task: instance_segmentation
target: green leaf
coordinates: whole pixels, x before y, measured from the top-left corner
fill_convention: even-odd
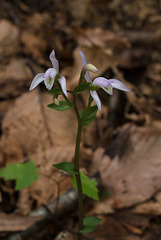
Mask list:
[[[86,117],[83,122],[83,126],[89,125],[94,119],[96,115],[98,109],[96,105],[92,106],[91,106],[88,112]],[[86,113],[87,109],[87,108],[83,110],[80,114],[80,118],[83,119]]]
[[[90,83],[89,82],[87,83],[81,83],[77,89],[77,85],[74,89],[74,91],[77,95],[78,94],[84,91],[89,87]]]
[[[52,109],[58,110],[59,111],[63,111],[68,110],[74,107],[74,104],[73,106],[72,101],[70,105],[67,101],[59,101],[59,105],[58,105],[54,103],[49,104],[48,107]]]
[[[31,160],[23,163],[17,164],[8,164],[4,169],[3,167],[0,171],[0,177],[2,177],[6,180],[16,180],[16,183],[15,190],[19,190],[29,186],[35,181],[38,179],[38,174],[37,172],[38,168],[36,168],[34,163],[32,159]]]
[[[48,91],[50,93],[48,94],[55,95],[62,95],[63,94],[62,90],[58,88],[53,88],[55,89],[52,89]]]
[[[88,233],[94,231],[94,229],[95,229],[98,224],[99,226],[99,224],[102,220],[96,217],[87,217],[85,218],[84,218],[83,222],[84,228],[79,232],[82,233]]]
[[[65,171],[72,174],[79,174],[75,171],[74,170],[74,164],[73,164],[69,162],[63,162],[61,163],[52,165],[57,168]]]
[[[92,179],[91,179],[83,174],[82,170],[80,173],[81,178],[82,188],[83,194],[87,195],[89,197],[95,200],[99,200],[98,192],[97,183],[97,182]],[[75,176],[72,176],[72,181],[75,188],[77,189],[76,180]]]

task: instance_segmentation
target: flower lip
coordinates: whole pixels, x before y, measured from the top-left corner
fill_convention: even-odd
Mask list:
[[[56,69],[54,68],[50,68],[45,72],[44,77],[44,78],[48,78],[51,77],[52,79],[55,78],[56,74],[58,73]]]
[[[100,77],[96,78],[93,82],[93,85],[103,87],[107,87],[111,84],[110,83],[106,78],[102,77]]]

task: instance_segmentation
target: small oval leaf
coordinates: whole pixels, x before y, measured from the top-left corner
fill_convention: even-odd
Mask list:
[[[58,88],[55,88],[48,91],[48,93],[52,95],[62,95],[63,94],[62,90]]]
[[[58,105],[54,103],[49,104],[48,107],[52,109],[54,109],[60,111],[65,111],[70,109],[74,107],[74,104],[73,106],[72,101],[70,105],[67,101],[59,101],[59,105]]]
[[[87,217],[83,219],[83,223],[84,227],[83,228],[80,232],[81,233],[88,233],[94,231],[97,225],[99,225],[99,224],[102,220],[96,217]]]
[[[87,83],[82,83],[77,87],[75,87],[74,92],[74,93],[78,94],[86,90],[86,88],[87,90],[90,84],[89,82]]]
[[[74,164],[73,164],[69,162],[60,162],[62,163],[52,165],[57,168],[67,172],[73,174],[77,175],[78,174],[75,170],[74,172]]]
[[[83,121],[82,125],[85,126],[90,124],[94,119],[96,115],[98,109],[96,105],[92,106],[91,106],[88,112],[88,113],[87,117],[83,120],[84,117],[86,113],[87,109],[87,108],[83,110],[80,114],[80,117]]]

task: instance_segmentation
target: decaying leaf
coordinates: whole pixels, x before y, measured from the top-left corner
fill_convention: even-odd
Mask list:
[[[161,159],[160,155],[161,133],[159,128],[153,127],[139,127],[127,125],[122,130],[116,139],[112,141],[106,150],[102,157],[96,157],[96,160],[94,161],[96,168],[100,170],[101,175],[103,183],[112,193],[111,197],[107,198],[106,204],[110,204],[114,208],[119,208],[130,207],[136,204],[141,203],[151,198],[155,192],[159,190],[161,182],[160,173]]]
[[[36,200],[36,205],[39,206],[43,203],[48,202],[50,198],[54,198],[58,196],[58,188],[57,184],[64,179],[57,173],[60,173],[51,166],[62,161],[72,161],[74,154],[74,147],[76,126],[76,118],[73,117],[73,112],[69,109],[64,117],[62,117],[62,113],[48,108],[45,106],[52,101],[50,94],[41,95],[38,90],[36,90],[25,94],[24,94],[16,100],[12,108],[11,107],[3,119],[2,128],[2,136],[0,146],[1,147],[0,160],[1,165],[12,163],[19,163],[27,158],[32,157],[36,165],[40,167],[40,177],[37,182],[37,183],[30,187],[28,198],[26,204],[32,205],[32,201],[28,200],[32,198]],[[60,191],[65,191],[72,186],[70,179],[64,182],[65,184]],[[18,205],[18,211],[26,212],[24,203],[19,199],[22,205]]]

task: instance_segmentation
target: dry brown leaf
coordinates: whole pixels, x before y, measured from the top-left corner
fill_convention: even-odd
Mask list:
[[[6,159],[6,163],[15,162],[23,160],[26,156],[30,156],[37,153],[42,152],[53,146],[61,146],[63,147],[69,145],[74,144],[75,140],[76,122],[76,118],[74,118],[72,110],[68,110],[65,115],[61,112],[55,111],[48,108],[47,105],[52,102],[52,96],[47,94],[43,95],[39,94],[39,90],[34,90],[34,91],[24,94],[16,100],[12,108],[8,111],[3,120],[2,125],[2,132],[1,145],[2,151],[1,156]]]
[[[22,231],[29,227],[36,222],[42,219],[42,217],[41,216],[37,217],[32,217],[24,216],[17,214],[6,214],[1,212],[0,215],[0,232],[15,231]]]
[[[144,232],[139,228],[134,226],[126,222],[121,221],[121,222],[123,225],[124,226],[128,229],[127,230],[134,234],[140,235]]]
[[[36,206],[40,206],[42,203],[46,203],[50,200],[58,196],[58,187],[56,181],[60,184],[60,194],[61,194],[71,187],[71,181],[67,178],[63,183],[63,179],[52,166],[52,164],[64,161],[73,161],[76,132],[76,118],[74,118],[72,110],[66,111],[66,114],[47,108],[46,105],[52,102],[52,96],[48,94],[41,94],[38,89],[23,95],[16,100],[14,105],[9,109],[4,118],[2,124],[2,135],[0,145],[1,150],[0,157],[1,166],[10,163],[19,163],[32,156],[37,166],[40,166],[40,178],[30,187],[28,192],[24,190],[20,195],[17,205],[19,212],[26,214],[32,206],[33,202],[36,201]]]
[[[27,190],[25,189],[22,190],[18,200],[17,203],[17,208],[16,212],[20,213],[21,214],[27,214],[31,211],[33,203],[34,203],[35,207],[37,208],[41,206],[43,204],[47,204],[47,203],[52,201],[61,195],[66,193],[69,189],[74,187],[73,186],[70,177],[61,175],[60,171],[53,167],[52,165],[55,164],[66,161],[71,162],[74,156],[74,146],[72,145],[68,145],[63,147],[61,146],[53,146],[53,148],[47,150],[42,153],[36,154],[37,155],[32,155],[32,157],[36,165],[39,166],[40,170],[38,171],[39,175],[39,176],[38,180],[31,185]]]
[[[9,95],[10,96],[14,97],[19,95],[26,90],[26,86],[29,86],[29,80],[33,79],[33,73],[32,71],[38,72],[42,72],[42,68],[39,67],[35,64],[31,62],[26,59],[22,58],[13,58],[12,60],[11,58],[7,65],[1,65],[0,68],[0,84],[1,90],[3,87],[3,91],[0,91],[0,96],[5,99],[6,97],[7,99]],[[31,67],[30,67],[32,64],[32,69],[31,71]]]
[[[140,204],[133,209],[132,212],[138,214],[156,215],[160,215],[161,213],[161,204],[160,202],[148,201],[148,202]]]
[[[117,220],[118,219],[108,216],[100,216],[99,218],[103,219],[102,220],[102,221],[97,227],[94,232],[88,234],[88,237],[92,238],[90,239],[101,240],[109,239],[126,240],[138,240],[140,239],[136,236],[128,234],[125,229]]]
[[[17,53],[19,49],[19,32],[18,28],[8,21],[4,19],[0,21],[0,47],[1,45],[0,52],[0,59],[3,60],[5,56],[9,56],[13,55]]]
[[[35,59],[39,59],[42,58],[42,54],[47,48],[47,44],[45,40],[46,39],[41,38],[41,37],[34,34],[30,33],[26,31],[24,31],[21,36],[21,40],[24,45],[24,49],[25,53],[30,54],[32,54]]]
[[[64,232],[60,232],[56,237],[55,240],[63,239],[64,240],[76,240],[76,236],[75,236],[72,234],[66,231],[62,231]]]
[[[100,157],[99,161],[102,164],[95,163],[96,169],[99,169],[102,179],[103,185],[112,191],[112,196],[106,200],[106,204],[110,204],[115,208],[119,208],[130,207],[134,205],[145,201],[149,199],[154,193],[160,189],[161,180],[160,175],[161,158],[160,154],[161,134],[160,129],[153,127],[140,127],[132,126],[128,125],[123,128],[121,132],[115,140],[111,143],[106,151],[106,153],[111,155],[112,159],[105,155],[105,156]],[[108,159],[105,161],[101,161],[106,157]]]

